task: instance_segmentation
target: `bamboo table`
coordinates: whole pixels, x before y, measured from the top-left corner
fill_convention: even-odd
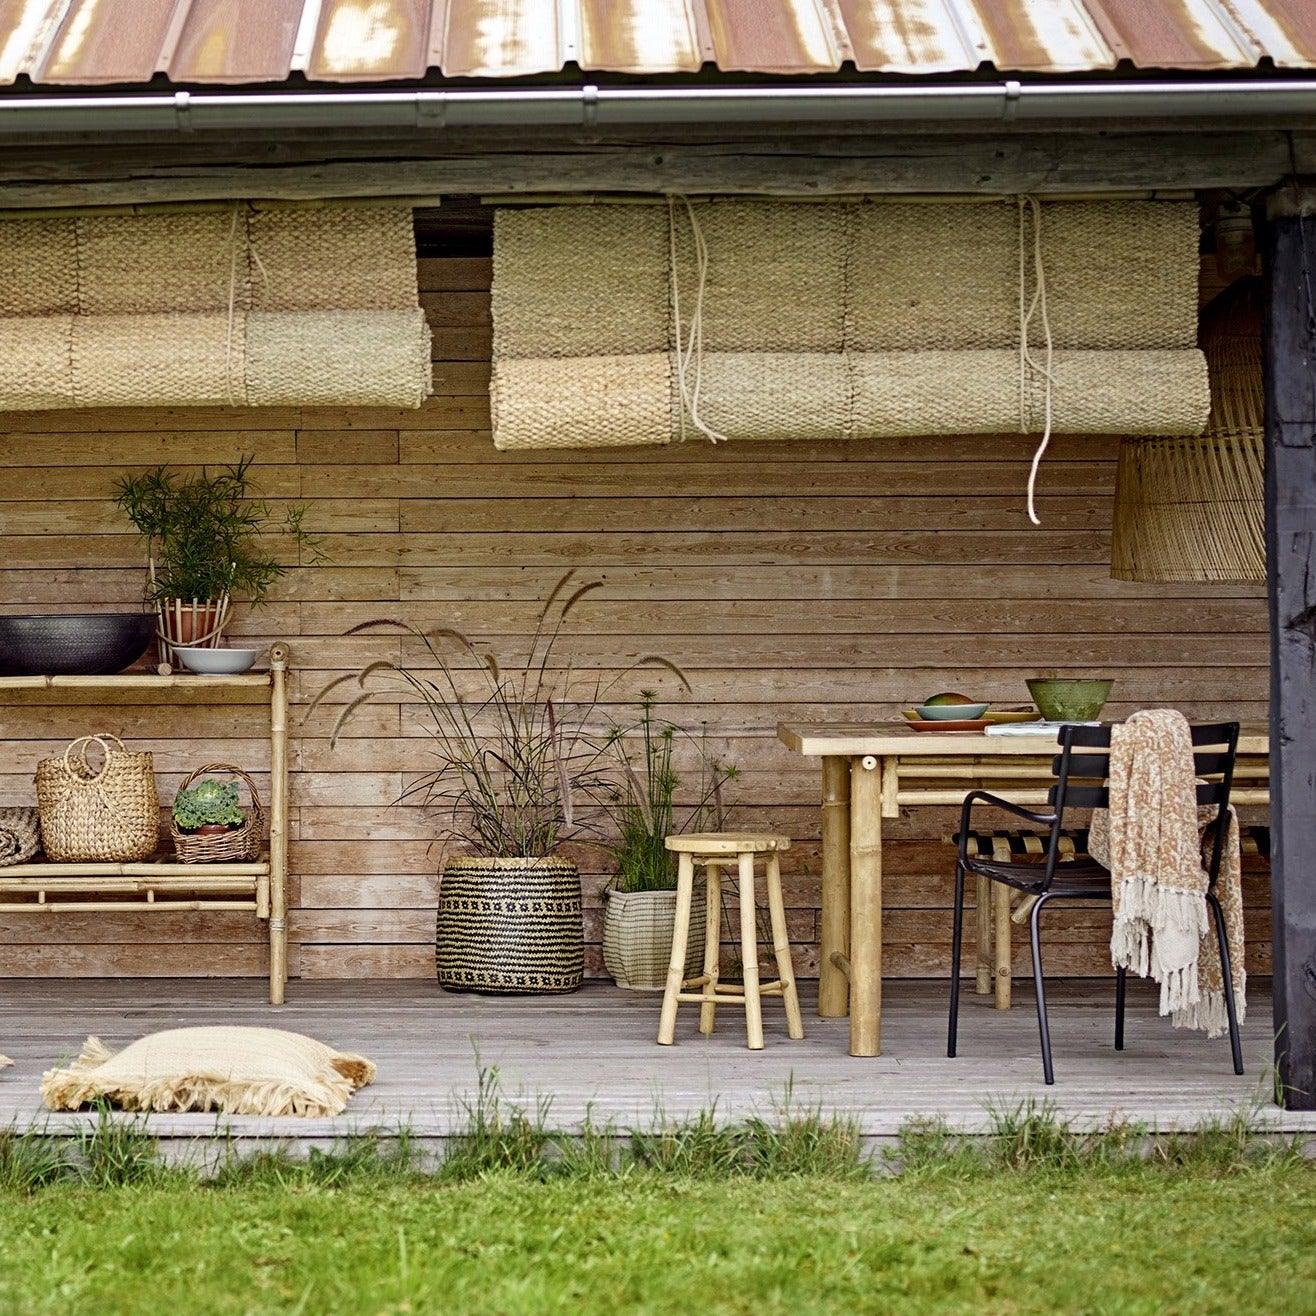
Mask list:
[[[915,732],[904,724],[780,724],[777,735],[791,750],[822,759],[822,889],[819,1014],[824,1017],[850,1016],[850,1054],[863,1057],[880,1055],[881,1012],[882,820],[898,816],[902,805],[960,806],[967,791],[983,787],[1022,805],[1044,805],[1057,743],[1054,736]],[[979,991],[987,992],[982,965],[994,918],[996,1004],[1008,1007],[1010,978],[1010,908],[1004,891],[998,892],[993,914],[979,898]],[[1232,800],[1241,805],[1268,803],[1268,739],[1264,728],[1243,728]]]

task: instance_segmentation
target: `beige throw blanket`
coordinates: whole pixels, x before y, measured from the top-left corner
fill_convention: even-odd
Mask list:
[[[1190,727],[1182,714],[1172,710],[1144,710],[1113,729],[1110,754],[1110,810],[1094,812],[1088,851],[1111,871],[1114,918],[1111,947],[1113,964],[1161,984],[1160,1014],[1171,1014],[1174,1026],[1201,1029],[1214,1038],[1228,1026],[1220,959],[1206,895],[1213,828],[1201,829],[1217,815],[1214,807],[1198,810]],[[1231,807],[1217,891],[1224,913],[1238,1018],[1241,1024],[1245,1010],[1244,940],[1239,830]]]

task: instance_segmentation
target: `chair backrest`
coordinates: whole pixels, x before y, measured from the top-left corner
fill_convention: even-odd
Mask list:
[[[1099,726],[1070,725],[1062,728],[1057,738],[1061,751],[1051,762],[1055,780],[1047,795],[1053,810],[1052,843],[1048,848],[1047,885],[1054,873],[1056,855],[1066,809],[1101,809],[1109,807],[1109,754],[1113,727],[1107,724]],[[1215,807],[1215,816],[1210,822],[1212,841],[1208,872],[1213,887],[1218,876],[1227,830],[1228,810],[1240,730],[1238,722],[1194,725],[1190,728],[1195,772],[1200,781],[1195,790],[1198,807]]]

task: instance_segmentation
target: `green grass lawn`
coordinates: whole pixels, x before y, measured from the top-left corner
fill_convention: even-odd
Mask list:
[[[703,1177],[638,1167],[620,1173],[556,1177],[508,1171],[457,1179],[348,1174],[330,1187],[308,1175],[258,1174],[205,1185],[164,1177],[111,1187],[56,1186],[0,1193],[0,1311],[7,1313],[110,1313],[565,1312],[1164,1312],[1316,1311],[1316,1169],[1289,1159],[1253,1165],[1139,1165],[970,1169],[932,1165],[891,1179],[851,1176]]]

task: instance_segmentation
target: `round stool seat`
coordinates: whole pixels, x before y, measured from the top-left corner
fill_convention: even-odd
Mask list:
[[[770,853],[788,850],[791,845],[790,837],[765,833],[714,832],[667,836],[665,843],[667,850],[676,853],[688,853],[701,856],[734,856],[744,853]]]

